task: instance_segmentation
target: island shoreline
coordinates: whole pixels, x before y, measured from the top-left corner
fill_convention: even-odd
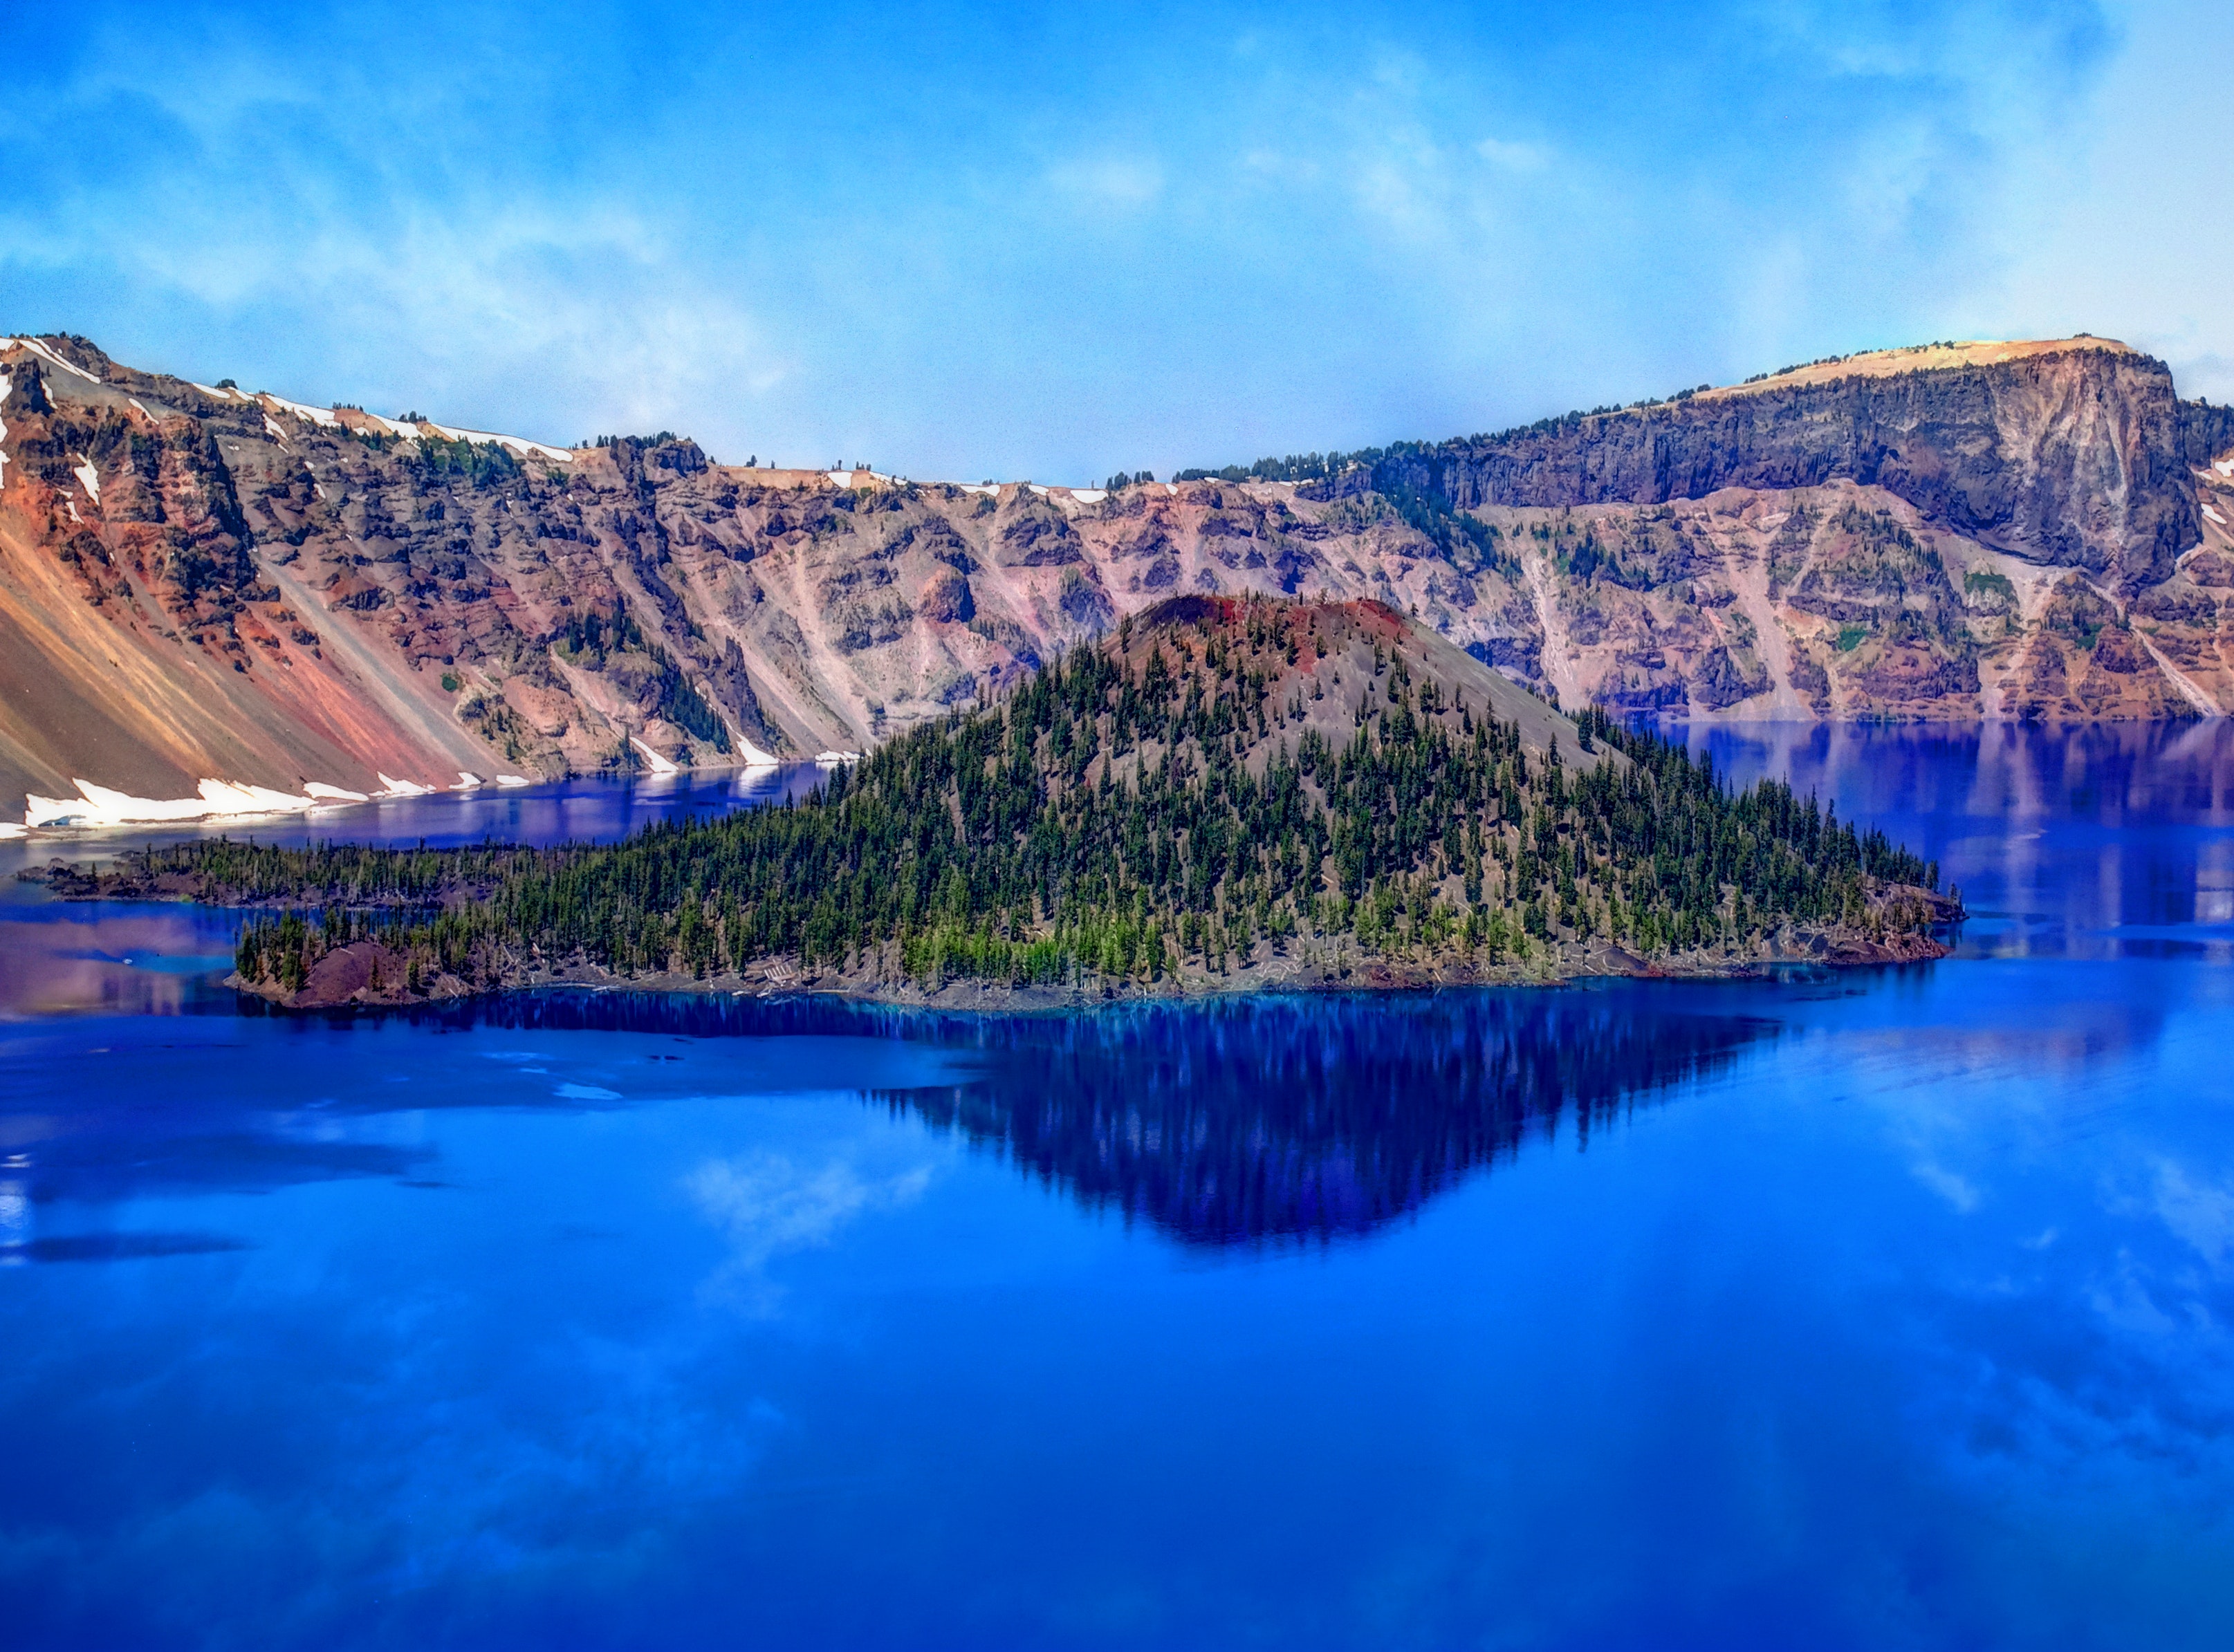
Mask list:
[[[404,959],[375,939],[355,942],[323,953],[299,989],[229,973],[221,985],[285,1012],[413,1009],[556,989],[754,999],[810,996],[849,1004],[1008,1013],[1083,1010],[1124,1002],[1181,1004],[1276,994],[1387,994],[1472,989],[1569,987],[1592,981],[1758,982],[1787,975],[1931,963],[1951,956],[1952,949],[1934,932],[1890,932],[1882,937],[1817,929],[1780,936],[1746,953],[1696,953],[1652,960],[1617,947],[1584,948],[1561,942],[1558,958],[1492,964],[1463,957],[1429,963],[1371,957],[1329,965],[1285,954],[1249,961],[1227,976],[1188,974],[1146,983],[1095,978],[1062,984],[1021,983],[957,975],[936,984],[860,970],[801,967],[795,957],[767,960],[750,972],[696,976],[670,971],[621,975],[594,965],[519,969],[486,983],[446,975],[414,989],[404,976]],[[1963,916],[1958,909],[1932,927],[1943,930]]]

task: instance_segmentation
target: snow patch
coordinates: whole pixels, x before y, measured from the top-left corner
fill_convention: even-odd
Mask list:
[[[156,421],[156,416],[153,414],[135,398],[127,397],[128,405],[152,421]]]
[[[301,419],[306,420],[325,428],[341,428],[341,421],[332,410],[297,403],[268,393],[260,393],[256,399],[270,410],[274,408],[290,413]]]
[[[638,738],[631,735],[630,743],[645,758],[654,774],[670,774],[680,772],[680,766],[657,753]]]
[[[97,505],[100,501],[100,486],[96,470],[92,461],[83,454],[80,454],[81,463],[72,470],[72,473],[79,479],[91,500]]]
[[[0,841],[10,840],[23,838],[28,835],[29,827],[10,822],[0,822]]]
[[[0,369],[0,403],[4,402],[12,390],[12,375]],[[4,490],[6,455],[0,452],[0,490]],[[0,421],[0,441],[4,441],[7,428],[4,421]]]
[[[2209,504],[2205,503],[2201,507],[2204,515],[2211,520],[2223,526],[2226,525],[2226,519]]]
[[[82,525],[82,519],[73,500],[65,498],[64,504],[71,519],[74,524]]]
[[[458,791],[468,791],[480,788],[484,783],[478,776],[469,771],[459,771],[460,778],[459,784],[452,789]]]
[[[826,750],[817,754],[813,761],[821,767],[833,767],[859,762],[862,757],[859,752]]]
[[[207,813],[207,804],[199,798],[162,800],[137,799],[78,780],[74,781],[82,795],[75,799],[53,799],[36,794],[28,796],[24,823],[27,827],[77,825],[100,826],[130,821],[180,820],[199,818]]]
[[[376,774],[382,789],[377,795],[390,798],[405,798],[431,795],[437,790],[434,787],[418,784],[407,780],[394,779],[382,773]]]
[[[1081,504],[1093,505],[1101,503],[1107,496],[1107,491],[1103,488],[1070,489],[1072,498]]]
[[[10,339],[10,343],[21,345],[58,368],[96,384],[104,382],[98,375],[66,360],[37,339],[18,336]]]
[[[299,795],[252,784],[212,779],[200,780],[194,797],[162,800],[140,798],[76,778],[77,799],[59,799],[32,795],[27,799],[24,829],[67,826],[95,826],[233,819],[303,813],[330,800],[364,800],[363,795],[312,781]]]
[[[966,493],[988,496],[997,495],[999,489],[996,484],[957,484],[960,490]]]
[[[449,428],[428,421],[428,426],[447,440],[499,445],[524,454],[534,454],[562,462],[571,462],[573,457],[572,451],[508,435]],[[415,429],[407,434],[419,434]]]
[[[264,419],[265,427],[267,432],[284,447],[286,442],[286,433],[267,412]]]
[[[748,740],[740,736],[738,741],[747,767],[779,767],[778,760],[759,748]]]
[[[526,777],[500,774],[495,778],[496,785],[502,788],[513,788],[531,786],[533,782]]]
[[[2222,477],[2234,478],[2234,456],[2226,459],[2215,461],[2211,468]]]
[[[197,382],[187,381],[193,387],[216,400],[230,400],[238,396],[243,400],[248,399],[236,390],[225,388],[203,385]]]
[[[198,793],[213,814],[297,812],[310,805],[307,794],[297,795],[252,785],[205,779],[198,783]]]

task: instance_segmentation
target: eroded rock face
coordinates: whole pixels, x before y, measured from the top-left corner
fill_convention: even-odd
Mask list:
[[[1658,406],[1572,419],[1498,438],[1454,442],[1383,460],[1370,478],[1375,488],[1405,484],[1467,508],[1485,505],[1551,507],[1701,499],[1726,488],[1784,492],[1843,480],[1883,488],[1935,525],[2031,562],[2080,569],[2128,590],[2156,580],[2198,539],[2189,449],[2210,449],[2220,421],[2181,408],[2165,364],[2109,341],[2074,340],[2060,348],[2027,347],[1945,366],[1902,368],[1898,359],[1868,358],[1847,372],[1710,392]]]
[[[146,375],[128,375],[82,340],[54,339],[41,354],[19,344],[0,349],[0,811],[19,819],[27,789],[68,796],[76,776],[143,797],[190,796],[202,776],[292,788],[306,779],[365,787],[381,771],[455,779],[457,767],[480,761],[476,741],[453,722],[370,690],[360,673],[324,648],[314,611],[290,599],[265,569],[216,426],[148,393]]]
[[[1246,592],[1388,602],[1507,676],[1562,701],[1696,718],[2122,717],[2234,711],[2234,413],[2175,401],[2162,364],[2100,341],[1901,353],[1820,366],[1666,405],[1404,453],[1327,484],[1199,481],[1081,493],[1015,483],[994,488],[718,465],[689,441],[627,441],[575,451],[245,395],[119,366],[83,339],[0,343],[0,809],[81,777],[147,796],[180,795],[202,774],[287,787],[617,770],[658,760],[691,765],[854,748],[1002,688],[1048,658],[1171,595]]]

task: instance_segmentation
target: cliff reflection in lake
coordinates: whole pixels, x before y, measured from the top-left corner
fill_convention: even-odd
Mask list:
[[[2054,728],[2032,726],[1701,725],[1688,731],[1690,746],[1737,786],[1771,774],[1837,805],[1841,818],[1869,821],[1940,864],[1946,880],[1960,888],[1971,916],[1961,930],[1957,950],[1965,957],[2067,957],[2104,960],[2162,956],[2198,948],[2211,963],[2234,963],[2234,721],[2217,719],[2190,723],[2124,723]]]

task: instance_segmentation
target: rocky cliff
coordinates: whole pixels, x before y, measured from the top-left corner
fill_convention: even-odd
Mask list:
[[[2074,568],[2127,589],[2154,582],[2200,538],[2187,438],[2204,421],[2185,420],[2166,367],[2114,342],[2082,338],[2054,344],[1973,344],[1872,353],[1636,408],[1562,419],[1520,431],[1394,455],[1368,473],[1375,486],[1410,485],[1466,509],[1481,506],[1564,507],[1698,500],[1726,489],[1783,493],[1842,481],[1883,489],[1937,526],[2034,564]]]
[[[1176,591],[1259,591],[1389,602],[1517,681],[1561,699],[1699,717],[2097,717],[2198,715],[2234,707],[2234,642],[2221,624],[2234,578],[2234,414],[2177,399],[2164,366],[2109,341],[1936,347],[1819,364],[1655,406],[1567,418],[1502,436],[1394,450],[1329,476],[1086,488],[910,482],[879,475],[727,467],[675,437],[566,448],[130,369],[77,337],[0,342],[0,809],[18,819],[27,793],[70,799],[79,780],[151,799],[182,796],[209,778],[297,792],[308,781],[355,791],[850,751],[998,687],[1057,651]]]

